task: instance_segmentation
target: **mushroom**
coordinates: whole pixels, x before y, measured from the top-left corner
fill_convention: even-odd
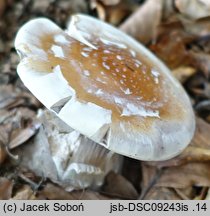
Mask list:
[[[167,67],[145,47],[124,33],[108,24],[86,15],[77,14],[72,17],[66,31],[64,31],[48,19],[40,18],[30,21],[21,28],[16,36],[15,47],[21,58],[21,61],[17,69],[19,76],[28,88],[48,109],[52,111],[69,126],[95,142],[116,153],[140,160],[156,161],[169,159],[181,153],[191,140],[195,129],[195,119],[189,98],[181,85],[172,75]]]

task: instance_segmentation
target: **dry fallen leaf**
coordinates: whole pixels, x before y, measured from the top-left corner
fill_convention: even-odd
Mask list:
[[[37,121],[33,121],[33,122],[29,124],[26,128],[19,128],[11,134],[10,142],[8,143],[8,147],[11,149],[15,148],[20,145],[24,143],[28,140],[33,136],[34,136],[39,128],[41,124],[41,123]]]
[[[147,0],[144,4],[123,23],[120,25],[120,29],[135,38],[141,42],[146,44],[150,41],[155,39],[156,37],[157,32],[157,28],[160,23],[162,14],[162,0],[156,0],[154,5],[154,0]]]
[[[96,10],[98,15],[98,18],[104,21],[105,21],[107,17],[107,13],[105,7],[101,2],[96,0],[92,0],[90,3],[91,8],[92,10]]]
[[[163,187],[179,188],[183,188],[195,186],[204,187],[210,187],[210,162],[206,163],[198,162],[194,163],[190,163],[180,166],[176,167],[172,167],[164,169],[160,177],[156,183],[156,186]]]
[[[186,200],[195,199],[196,195],[195,191],[196,192],[195,188],[194,188],[190,186],[189,187],[178,189],[180,188],[173,188],[174,190],[177,194],[178,195],[184,200]]]
[[[203,51],[197,52],[190,51],[191,58],[193,59],[192,63],[190,64],[192,65],[198,70],[203,72],[204,75],[208,78],[210,75],[210,54],[202,52]]]
[[[161,192],[167,188],[173,189],[173,194],[169,195],[175,195],[180,197],[180,199],[193,199],[198,195],[195,189],[195,187],[199,188],[204,187],[209,187],[210,181],[210,170],[209,172],[210,163],[189,163],[185,165],[174,167],[170,167],[162,169],[157,169],[157,167],[153,167],[143,162],[142,167],[143,176],[142,187],[143,189],[141,194],[140,199],[155,199],[154,195],[158,195],[165,196]]]
[[[116,197],[126,199],[136,199],[138,196],[138,194],[135,188],[134,187],[126,178],[119,174],[113,173],[115,172],[110,172],[106,177],[104,185],[103,184],[102,191],[103,193],[112,197]]]
[[[208,0],[175,0],[175,5],[180,12],[184,15],[192,19],[196,19],[208,16],[210,15],[210,1]]]
[[[10,180],[6,178],[2,177],[0,177],[0,200],[7,200],[11,198],[13,187],[13,182]]]
[[[169,31],[168,33],[167,29],[165,33],[164,31],[158,38],[158,39],[155,44],[154,44],[149,47],[159,58],[163,60],[166,65],[172,69],[185,65],[189,65],[192,61],[192,59],[190,55],[189,56],[189,52],[186,48],[186,43],[189,43],[193,38],[189,35],[185,33],[181,30],[177,30]]]
[[[142,172],[143,178],[141,182],[141,186],[142,190],[139,199],[146,199],[153,200],[157,199],[170,200],[178,200],[182,198],[177,194],[173,188],[160,187],[156,187],[156,183],[157,183],[162,173],[162,170],[154,166],[150,166],[148,165],[144,162],[142,162]]]
[[[181,197],[177,194],[175,190],[170,188],[164,187],[154,187],[145,195],[144,199],[147,200],[181,200]]]
[[[0,85],[0,109],[11,109],[22,106],[33,106],[37,107],[41,105],[40,104],[34,96],[27,92],[23,92],[21,89],[16,87],[12,85]]]
[[[7,154],[4,146],[3,145],[2,146],[0,142],[0,165],[3,163],[6,158]]]
[[[117,5],[112,6],[108,8],[105,8],[106,14],[106,16],[105,21],[113,25],[119,25],[122,21],[123,20],[132,13],[133,10],[134,12],[135,5],[133,6],[132,4],[128,4],[121,2],[123,3],[121,3]]]
[[[19,191],[16,191],[15,195],[10,199],[14,200],[35,200],[36,198],[33,191],[32,191],[31,187],[27,185],[23,185],[22,187],[17,190]]]
[[[148,165],[144,162],[142,162],[142,173],[143,177],[141,182],[141,186],[142,190],[139,199],[145,199],[154,200],[158,199],[169,200],[178,200],[182,198],[177,194],[173,188],[161,187],[156,187],[156,183],[157,183],[162,173],[162,170],[154,166],[150,166]]]
[[[160,173],[160,170],[155,166],[151,166],[144,162],[141,163],[142,171],[142,176],[141,187],[142,189],[141,193],[145,193],[145,191],[155,183],[159,177]]]
[[[210,28],[210,13],[208,17],[207,17],[195,20],[191,20],[183,17],[180,17],[180,20],[186,32],[192,35],[200,37],[207,37],[209,36]],[[199,37],[198,39],[200,39]]]
[[[60,187],[50,183],[48,183],[44,188],[43,190],[39,192],[39,194],[47,199],[54,200],[105,200],[109,199],[109,198],[96,192],[84,190],[80,191],[67,192],[63,189]]]
[[[129,15],[136,9],[137,5],[135,2],[131,2],[128,0],[120,0],[110,1],[104,0],[106,1],[96,0],[91,0],[90,5],[92,10],[96,9],[98,17],[102,20],[112,24],[113,25],[117,25],[124,19]]]
[[[0,109],[6,108],[6,107],[10,105],[16,101],[17,101],[18,97],[18,93],[19,94],[15,88],[11,85],[1,85],[0,88]]]
[[[7,121],[7,120],[13,118],[11,117],[15,114],[15,110],[12,110],[8,111],[4,109],[2,111],[0,108],[0,125]]]
[[[172,71],[173,75],[182,83],[183,83],[190,77],[196,73],[196,69],[192,67],[186,66],[181,66],[177,68],[176,68],[173,70]]]
[[[11,123],[6,123],[8,124],[4,124],[0,125],[0,144],[3,146],[1,147],[5,149],[8,143],[9,139],[9,133],[11,132],[12,128],[12,127]]]
[[[35,121],[35,112],[32,111],[27,108],[16,108],[9,111],[5,110],[0,110],[0,114],[4,114],[4,118],[0,116],[0,151],[1,154],[0,163],[2,163],[6,157],[7,154],[11,156],[13,158],[15,158],[13,154],[8,149],[12,149],[22,144],[30,138],[35,134],[40,124],[39,123]]]

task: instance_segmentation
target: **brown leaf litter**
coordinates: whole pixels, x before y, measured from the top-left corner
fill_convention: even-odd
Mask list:
[[[110,198],[95,192],[86,190],[78,191],[74,191],[70,193],[67,192],[54,184],[48,183],[44,188],[43,190],[39,192],[39,196],[44,197],[42,198],[53,200],[107,200]]]
[[[13,183],[12,181],[6,178],[2,177],[0,177],[0,200],[5,200],[10,199],[12,195]]]
[[[160,23],[161,18],[162,14],[162,0],[156,0],[155,5],[153,0],[148,0],[134,13],[123,23],[120,25],[120,29],[125,32],[129,34],[138,40],[143,43],[147,43],[150,41],[155,39],[157,32],[157,27]]]
[[[101,190],[102,194],[106,194],[114,198],[127,199],[131,199],[133,200],[138,198],[138,193],[132,184],[124,177],[123,176],[113,172],[110,172],[106,177],[104,184]]]
[[[136,2],[135,4],[135,1],[123,0],[116,0],[112,1],[106,0],[91,0],[90,2],[90,6],[92,10],[96,10],[97,14],[98,14],[98,18],[102,20],[110,23],[114,25],[118,25],[129,15],[134,11],[136,10],[138,6]]]

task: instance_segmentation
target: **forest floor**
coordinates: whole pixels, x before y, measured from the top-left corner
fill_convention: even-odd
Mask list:
[[[155,0],[140,1],[136,0],[88,0],[44,0],[40,1],[30,0],[0,0],[0,199],[151,199],[178,200],[185,199],[210,200],[210,78],[210,1]],[[134,37],[154,53],[167,65],[189,94],[196,117],[196,130],[195,135],[189,146],[178,156],[170,160],[159,162],[144,162],[125,157],[121,173],[108,173],[102,186],[96,190],[91,188],[76,190],[68,192],[61,186],[42,176],[36,175],[35,171],[21,165],[18,155],[18,149],[24,149],[34,141],[40,132],[36,119],[38,110],[45,109],[42,105],[24,86],[17,74],[16,69],[19,62],[19,58],[14,47],[14,40],[17,32],[23,24],[33,18],[40,17],[47,17],[64,29],[70,17],[73,13],[84,13],[106,21],[126,32]]]

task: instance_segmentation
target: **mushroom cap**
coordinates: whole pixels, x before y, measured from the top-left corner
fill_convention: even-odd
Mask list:
[[[64,31],[48,19],[42,18],[35,19],[27,23],[18,31],[15,42],[15,47],[21,58],[17,71],[21,79],[31,92],[49,109],[53,111],[65,122],[74,129],[108,149],[126,156],[142,160],[151,160],[156,161],[169,159],[179,154],[189,143],[193,136],[195,128],[195,120],[190,101],[185,91],[178,81],[173,77],[169,69],[145,47],[124,33],[110,25],[89,16],[77,14],[72,17],[66,31]]]

